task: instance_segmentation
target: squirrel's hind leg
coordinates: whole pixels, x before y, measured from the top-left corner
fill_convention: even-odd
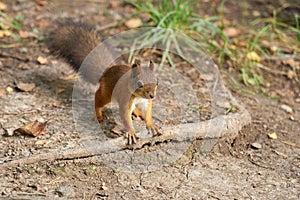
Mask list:
[[[101,84],[95,94],[95,111],[96,117],[98,121],[99,122],[103,121],[102,108],[107,104],[111,102],[111,94],[104,89],[104,87],[101,87]]]

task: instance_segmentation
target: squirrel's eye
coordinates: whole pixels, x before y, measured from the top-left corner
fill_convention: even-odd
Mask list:
[[[144,85],[142,81],[140,79],[137,83],[138,88],[142,88]]]

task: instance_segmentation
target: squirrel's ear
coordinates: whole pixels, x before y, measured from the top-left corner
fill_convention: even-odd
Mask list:
[[[151,60],[150,59],[149,66],[150,70],[153,71],[154,71],[155,66],[154,65],[153,61]]]
[[[139,67],[141,65],[141,61],[139,59],[135,59],[134,64],[138,65]]]
[[[136,76],[141,73],[141,69],[140,62],[139,60],[135,60],[135,62],[132,66],[133,77],[134,76]]]
[[[132,64],[132,69],[137,68],[139,68],[141,63],[140,60],[136,59],[135,60],[133,66]]]

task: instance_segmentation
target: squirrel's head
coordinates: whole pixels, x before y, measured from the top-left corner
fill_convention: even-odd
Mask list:
[[[136,61],[132,66],[131,79],[131,88],[133,91],[133,95],[139,97],[147,99],[154,99],[156,96],[156,92],[158,84],[158,80],[155,76],[154,71],[154,64],[150,59],[149,65],[147,66],[141,66],[140,62]]]

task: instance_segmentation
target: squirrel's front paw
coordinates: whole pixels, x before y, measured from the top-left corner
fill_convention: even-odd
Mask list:
[[[128,140],[127,146],[128,145],[136,144],[136,142],[138,138],[135,133],[134,130],[131,130],[126,133],[126,136]]]
[[[154,136],[158,136],[162,135],[162,134],[159,128],[157,127],[153,124],[149,125],[148,124],[147,128],[149,135],[151,132],[154,138]]]

